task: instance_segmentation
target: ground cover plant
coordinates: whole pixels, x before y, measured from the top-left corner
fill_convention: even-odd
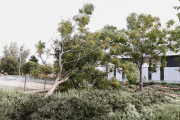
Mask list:
[[[152,88],[159,91],[168,93],[180,95],[180,89],[171,89],[158,87],[154,86],[149,86]],[[163,86],[166,87],[170,87],[171,86],[171,88],[180,88],[180,87],[177,87],[172,85],[168,86],[168,85]]]
[[[45,98],[43,94],[26,94],[15,92],[7,92],[0,89],[0,119],[13,119],[11,120],[20,119],[26,120],[43,119],[60,119],[58,120],[75,119],[81,120],[88,119],[130,119],[134,118],[139,119],[162,119],[168,117],[171,119],[179,119],[180,111],[180,98],[173,96],[169,96],[153,90],[144,90],[144,92],[139,92],[131,93],[127,91],[117,90],[78,90],[72,89],[67,92],[54,94]],[[168,114],[164,115],[164,112],[168,112]],[[171,108],[168,110],[164,108]]]

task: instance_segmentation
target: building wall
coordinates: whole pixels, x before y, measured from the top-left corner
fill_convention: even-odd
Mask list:
[[[122,81],[122,73],[123,72],[119,73],[116,68],[116,79]],[[122,70],[122,68],[117,68],[120,69]]]
[[[108,79],[110,79],[114,76],[114,72],[109,72],[108,75]]]
[[[162,81],[170,83],[180,83],[180,72],[176,70],[179,70],[179,67],[165,67],[164,70],[164,80],[162,80]],[[160,78],[160,68],[157,68],[157,72],[156,73],[152,73],[152,80],[157,81],[155,82],[159,82],[161,81]],[[146,78],[147,79],[142,81],[148,81],[148,67],[143,67],[142,70],[143,79],[145,75]],[[124,81],[122,78],[122,71],[120,74],[116,69],[116,76],[117,80]],[[108,74],[108,79],[112,78],[114,75],[114,71],[109,73]],[[102,71],[106,71],[106,68],[104,67],[103,66]]]
[[[180,67],[165,67],[164,70],[164,81],[169,82],[179,82],[180,84],[180,72],[176,70],[180,69],[178,68]]]
[[[142,70],[142,75],[143,81],[148,81],[148,67],[143,67]],[[147,79],[144,79],[145,78]]]
[[[159,80],[160,82],[160,68],[155,69],[158,71],[154,73],[152,73],[152,79],[150,80],[156,80],[154,81]]]

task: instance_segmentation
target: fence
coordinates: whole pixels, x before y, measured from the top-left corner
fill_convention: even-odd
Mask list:
[[[38,78],[31,76],[27,76],[11,75],[0,75],[0,88],[6,89],[9,90],[15,90],[26,91],[41,90],[50,89],[51,87],[54,83],[54,79],[52,79],[48,78],[50,79],[45,78],[47,79]]]

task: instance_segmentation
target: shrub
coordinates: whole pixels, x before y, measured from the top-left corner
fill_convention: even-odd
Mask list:
[[[164,105],[169,103],[174,100],[180,100],[176,97],[168,96],[159,92],[154,91],[145,89],[144,92],[128,93],[130,92],[115,90],[78,90],[72,89],[67,92],[54,94],[44,99],[44,94],[25,94],[16,92],[10,92],[0,91],[0,119],[9,119],[13,120],[18,119],[26,119],[30,120],[39,119],[94,119],[104,119],[108,118],[109,120],[114,119],[142,119],[150,117],[151,109],[158,111],[158,108],[151,108],[152,105],[164,104]],[[155,113],[153,110],[152,114],[157,116],[161,116],[161,113]],[[147,117],[141,117],[147,112]],[[177,115],[178,111],[174,114]],[[159,118],[161,117],[156,117]]]
[[[128,88],[135,89],[136,89],[136,85],[128,85]]]
[[[152,80],[153,81],[149,82],[149,85],[155,85],[156,83],[156,82]]]

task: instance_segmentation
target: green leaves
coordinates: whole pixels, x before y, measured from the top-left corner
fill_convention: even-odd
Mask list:
[[[45,46],[45,42],[41,42],[41,39],[36,46],[39,53],[43,54],[44,52]]]
[[[2,57],[1,60],[1,70],[2,70],[10,75],[14,75],[18,74],[18,61],[13,57]]]
[[[166,24],[169,29],[171,25],[172,26],[175,22],[175,21],[171,19],[171,21],[170,19],[167,23],[166,21]]]
[[[91,15],[94,10],[94,5],[89,3],[88,3],[83,6],[84,12],[85,14],[90,15]]]
[[[72,23],[69,21],[62,21],[60,24],[59,28],[58,29],[58,30],[61,34],[64,38],[66,36],[64,35],[70,34],[72,32],[73,26],[72,28]]]

